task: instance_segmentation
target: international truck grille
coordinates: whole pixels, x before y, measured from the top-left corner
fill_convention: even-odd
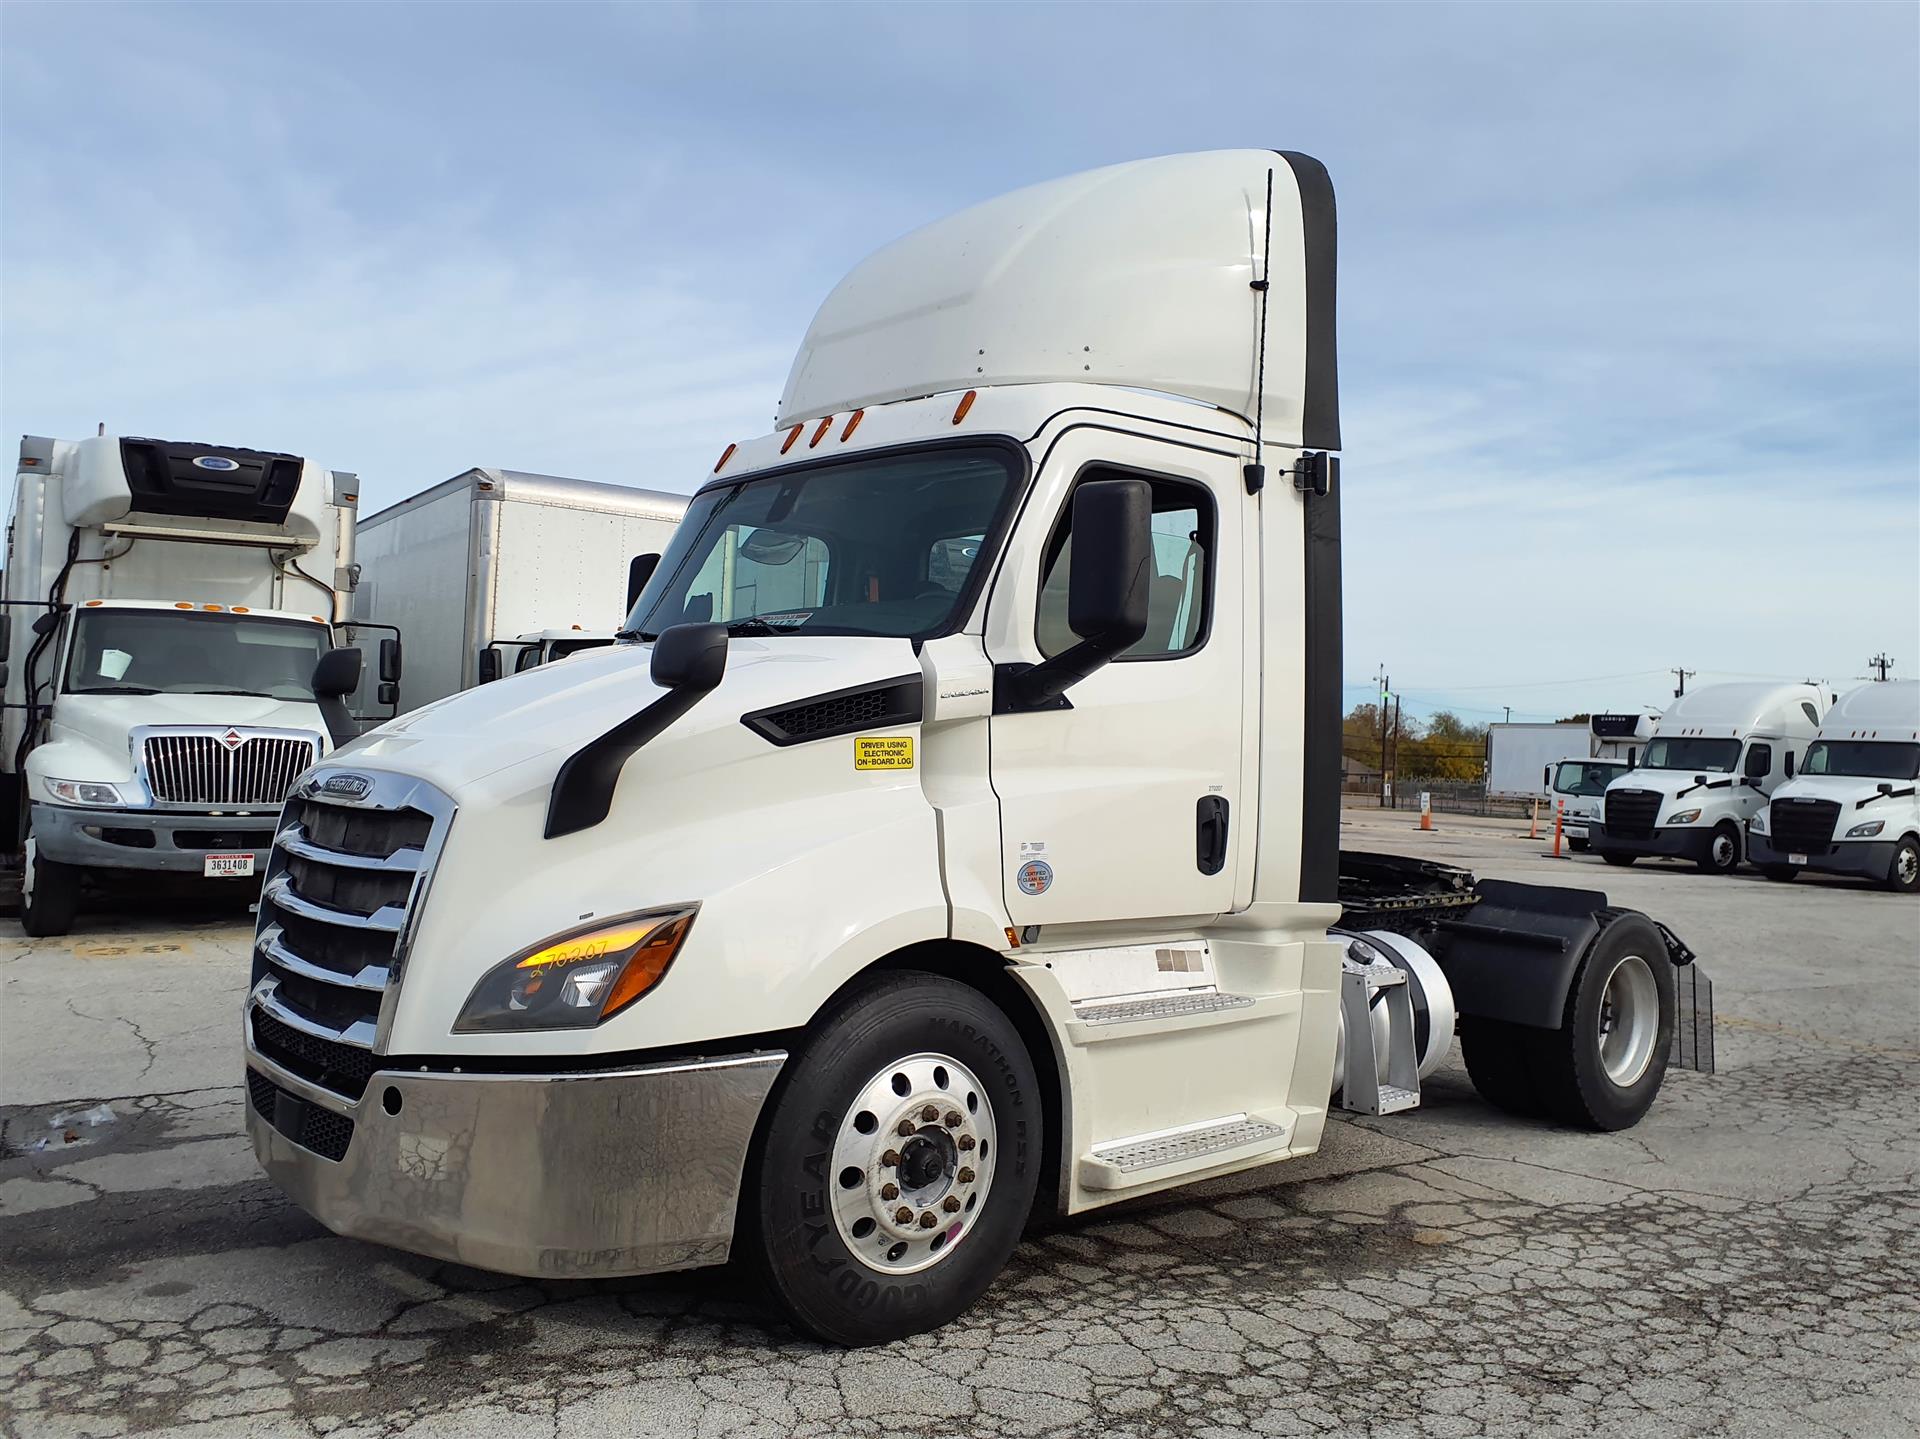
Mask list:
[[[1835,801],[1786,798],[1774,801],[1768,810],[1772,846],[1782,851],[1799,854],[1824,855],[1830,848],[1840,814],[1840,805]]]
[[[258,1114],[289,1140],[332,1162],[342,1161],[351,1142],[354,1126],[351,1119],[299,1098],[282,1089],[250,1066],[245,1073],[249,1102]]]
[[[1605,796],[1605,828],[1610,836],[1631,839],[1648,839],[1652,836],[1663,800],[1662,794],[1656,791],[1638,790],[1609,790]]]
[[[250,1015],[254,1047],[271,1064],[349,1100],[359,1100],[381,1061],[374,1051],[383,1008],[402,966],[410,913],[417,905],[453,811],[449,801],[418,781],[373,779],[374,803],[338,804],[318,792],[315,780],[304,781],[284,810],[263,885],[253,969]],[[379,805],[382,790],[397,807]]]
[[[156,799],[167,803],[218,806],[281,806],[296,779],[316,758],[316,741],[302,738],[239,735],[233,731],[198,734],[155,734],[145,738],[144,758],[148,781]]]

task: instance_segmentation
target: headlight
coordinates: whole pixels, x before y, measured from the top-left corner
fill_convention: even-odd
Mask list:
[[[1690,824],[1698,820],[1701,812],[1698,808],[1689,810],[1679,811],[1668,816],[1665,822],[1670,825],[1681,825]]]
[[[1767,810],[1764,808],[1757,811],[1749,818],[1748,825],[1750,832],[1763,836],[1768,835]]]
[[[1847,831],[1846,838],[1862,838],[1875,836],[1883,831],[1885,820],[1874,820],[1855,825]]]
[[[551,937],[495,966],[476,985],[453,1028],[459,1033],[580,1028],[594,1027],[639,999],[662,979],[689,930],[696,910],[690,908],[629,914]]]
[[[121,794],[114,784],[46,778],[42,781],[45,790],[55,801],[69,805],[116,806],[123,803]]]

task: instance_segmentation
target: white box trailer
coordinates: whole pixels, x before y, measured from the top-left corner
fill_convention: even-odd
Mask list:
[[[1490,796],[1546,798],[1551,793],[1545,777],[1549,768],[1560,760],[1590,754],[1591,738],[1587,722],[1568,723],[1494,723],[1488,727],[1488,761],[1487,790]]]
[[[401,709],[412,709],[511,670],[531,645],[543,660],[593,643],[608,644],[627,615],[635,557],[662,552],[688,503],[684,495],[504,469],[474,468],[363,519],[358,526],[356,616],[398,625],[407,636],[408,664],[399,699]]]

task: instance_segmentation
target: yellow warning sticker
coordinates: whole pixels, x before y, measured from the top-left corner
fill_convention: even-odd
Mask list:
[[[859,736],[854,739],[854,757],[856,770],[909,770],[914,768],[914,739],[910,736]]]

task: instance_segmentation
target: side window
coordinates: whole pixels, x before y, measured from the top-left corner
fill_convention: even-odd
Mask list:
[[[1141,640],[1117,657],[1121,661],[1177,657],[1197,650],[1205,643],[1211,590],[1214,526],[1213,500],[1203,487],[1183,481],[1153,478],[1151,536],[1153,562],[1147,631]],[[1072,543],[1070,502],[1048,547],[1036,620],[1036,638],[1042,654],[1051,658],[1078,643],[1067,622]],[[1103,477],[1100,471],[1091,471],[1082,480]]]
[[[1746,777],[1762,779],[1766,778],[1772,769],[1772,750],[1769,744],[1755,743],[1750,746],[1747,752],[1743,773]]]
[[[1795,775],[1795,753],[1789,749],[1785,756],[1785,778],[1792,779]]]

